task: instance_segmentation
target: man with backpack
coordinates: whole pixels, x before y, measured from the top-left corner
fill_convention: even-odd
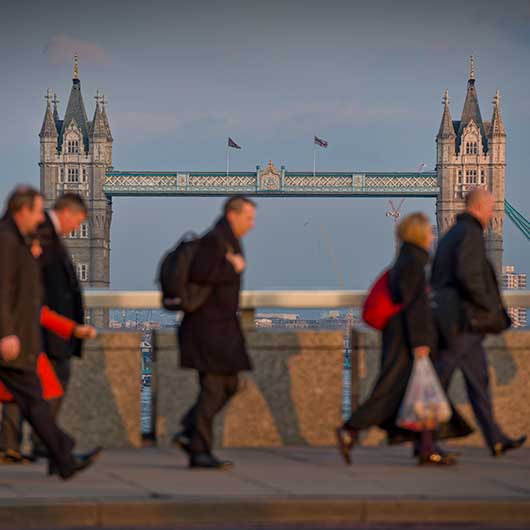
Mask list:
[[[212,453],[213,437],[213,422],[215,415],[221,411],[238,389],[238,375],[240,371],[251,370],[251,362],[247,353],[238,315],[241,278],[246,266],[241,240],[254,226],[256,207],[254,202],[244,196],[233,196],[225,202],[222,216],[208,232],[198,241],[189,268],[189,281],[203,290],[207,295],[199,307],[190,312],[186,311],[178,332],[181,367],[197,370],[200,389],[197,401],[182,419],[183,430],[175,435],[174,443],[189,454],[189,468],[230,469],[234,464],[217,459]]]

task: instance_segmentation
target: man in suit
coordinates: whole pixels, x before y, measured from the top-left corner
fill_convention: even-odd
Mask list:
[[[197,370],[200,388],[197,401],[182,420],[183,430],[175,435],[173,442],[189,454],[191,468],[227,469],[232,467],[232,463],[219,460],[212,454],[214,418],[238,390],[238,372],[251,369],[251,362],[246,351],[245,343],[238,316],[242,272],[247,268],[240,240],[254,227],[256,206],[249,198],[236,196],[226,200],[222,216],[212,228],[202,239],[191,266],[190,279],[193,283],[211,286],[212,291],[204,304],[193,313],[186,313],[180,326],[178,335],[182,367]]]
[[[48,450],[50,463],[49,472],[58,474],[62,479],[68,479],[91,465],[100,452],[100,448],[80,456],[73,456],[74,440],[59,428],[49,403],[43,399],[41,383],[36,372],[37,358],[41,351],[42,341],[40,322],[40,313],[43,302],[43,291],[40,268],[30,249],[30,237],[44,220],[43,199],[40,193],[29,187],[19,187],[9,196],[6,214],[0,223],[0,379],[13,396],[23,415],[43,442]]]
[[[487,257],[484,236],[484,231],[492,219],[495,201],[493,195],[485,189],[477,188],[468,193],[465,202],[465,211],[457,217],[456,223],[439,242],[432,269],[432,285],[434,296],[434,315],[444,345],[437,358],[437,369],[443,386],[447,390],[456,369],[460,369],[463,374],[470,403],[488,446],[493,456],[499,456],[524,444],[526,436],[510,439],[495,421],[490,392],[487,357],[483,345],[484,336],[488,333],[497,334],[510,327],[511,323],[503,305],[498,283],[494,269]]]
[[[39,259],[44,287],[44,304],[54,311],[80,324],[84,324],[84,311],[82,294],[76,272],[69,253],[63,242],[63,238],[78,230],[87,217],[87,207],[82,197],[74,193],[66,193],[58,198],[52,209],[45,213],[45,218],[36,231],[35,237],[41,245],[42,253]],[[81,357],[82,347],[82,340],[76,337],[66,340],[43,328],[43,349],[49,358],[66,394],[70,378],[72,357]],[[27,460],[20,450],[22,438],[22,416],[17,403],[4,404],[0,436],[0,446],[3,450],[4,461],[10,463],[22,463]],[[47,451],[38,437],[33,436],[33,459],[40,457],[47,457]],[[62,402],[62,397],[50,401],[54,416],[58,416]],[[95,329],[90,329],[87,338],[95,337]]]

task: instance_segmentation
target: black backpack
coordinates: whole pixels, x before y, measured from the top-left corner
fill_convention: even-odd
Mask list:
[[[158,280],[162,297],[162,305],[166,310],[190,313],[195,311],[202,306],[212,291],[211,286],[191,283],[189,279],[191,265],[202,238],[192,233],[186,233],[178,242],[176,246],[167,252],[160,262],[158,273]]]

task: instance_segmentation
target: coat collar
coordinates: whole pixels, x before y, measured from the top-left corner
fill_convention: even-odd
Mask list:
[[[430,256],[428,251],[421,247],[412,243],[404,242],[401,247],[400,254],[407,254],[416,257],[416,259],[420,260],[423,265],[427,264]]]
[[[481,229],[479,230],[484,231],[484,228],[481,222],[474,216],[468,212],[466,211],[465,211],[459,214],[458,214],[456,218],[457,222],[463,222],[476,225]]]

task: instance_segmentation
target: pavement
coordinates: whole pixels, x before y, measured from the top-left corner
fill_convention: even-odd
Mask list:
[[[230,471],[188,471],[186,457],[174,449],[107,450],[94,467],[69,482],[46,476],[44,462],[30,465],[0,466],[0,528],[87,528],[135,526],[304,523],[390,524],[443,522],[448,523],[521,525],[530,528],[530,449],[520,449],[495,460],[482,448],[463,448],[459,465],[447,468],[418,467],[410,455],[409,447],[357,448],[354,453],[355,464],[348,468],[341,461],[335,448],[288,447],[271,449],[225,449],[218,452],[218,456],[235,461],[236,467]]]

